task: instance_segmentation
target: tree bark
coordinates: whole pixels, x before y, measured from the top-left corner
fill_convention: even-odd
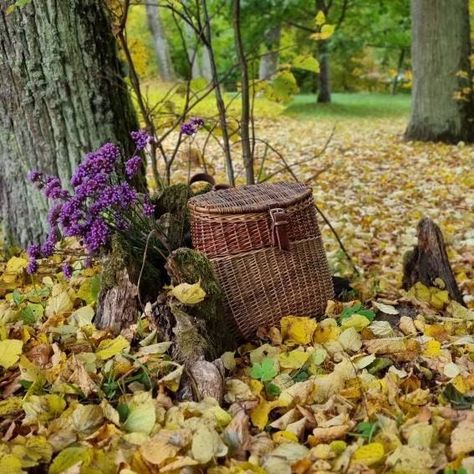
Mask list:
[[[129,131],[137,128],[137,122],[120,69],[115,42],[108,17],[102,7],[100,0],[76,0],[49,2],[33,0],[24,7],[15,9],[12,13],[6,15],[6,9],[13,1],[0,0],[0,208],[7,241],[23,245],[41,239],[46,231],[47,204],[38,191],[26,182],[26,172],[33,168],[59,176],[64,183],[68,182],[75,167],[85,153],[108,141],[124,144],[126,154],[133,152],[129,137]]]
[[[468,0],[412,0],[411,6],[413,39],[412,44],[413,84],[411,119],[405,134],[407,139],[434,141],[457,142],[461,140],[474,141],[474,107],[472,95],[464,100],[458,100],[454,98],[463,88],[470,87],[472,74],[469,61],[470,49],[470,36]],[[466,76],[458,74],[463,71]]]
[[[320,68],[318,79],[318,92],[317,103],[331,103],[330,74],[329,51],[329,44],[328,40],[318,41],[318,56]],[[325,0],[316,0],[316,12],[322,11],[327,19],[332,3],[332,1],[327,3]],[[342,17],[340,21],[342,22]],[[345,13],[345,6],[344,11]]]
[[[149,26],[151,31],[158,64],[160,79],[165,82],[172,82],[175,78],[175,74],[169,50],[168,42],[164,30],[160,15],[160,11],[158,3],[153,4],[149,3],[146,3],[146,8]]]
[[[330,71],[329,54],[328,41],[321,41],[318,46],[319,60],[320,67],[319,80],[319,88],[317,102],[320,103],[331,103]]]
[[[186,21],[184,24],[184,31],[186,43],[186,53],[188,57],[188,60],[191,65],[191,80],[202,76],[198,54],[198,46],[195,33],[192,27]]]
[[[398,87],[399,79],[403,69],[404,61],[406,52],[406,48],[402,47],[400,50],[396,74],[393,79],[391,89],[391,95],[396,95]]]
[[[436,280],[441,278],[451,298],[459,303],[464,305],[461,291],[459,289],[452,271],[446,251],[443,236],[438,226],[431,219],[425,218],[418,223],[418,245],[407,256],[404,263],[404,272],[402,285],[405,290],[410,289],[415,283],[420,282],[429,287],[436,286]]]
[[[280,41],[281,31],[281,25],[276,25],[267,30],[264,35],[264,44],[266,51],[262,56],[259,63],[259,80],[269,80],[276,74],[278,66],[279,54],[278,49]]]
[[[202,51],[202,58],[201,56],[202,62],[201,68],[202,76],[207,80],[205,81],[211,82],[212,80],[212,69],[211,60],[208,48],[204,47]]]

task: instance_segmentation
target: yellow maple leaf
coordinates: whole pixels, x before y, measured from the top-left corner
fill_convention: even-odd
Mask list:
[[[360,447],[355,451],[352,458],[353,460],[370,466],[379,462],[384,458],[385,454],[384,446],[381,443],[375,442]]]
[[[428,341],[422,355],[426,357],[433,358],[438,357],[441,353],[441,343],[438,341],[434,339]]]
[[[6,369],[14,365],[19,359],[22,352],[23,343],[21,340],[11,339],[7,339],[0,342],[0,365]]]
[[[11,257],[7,263],[5,271],[2,278],[5,283],[14,283],[18,276],[22,274],[24,269],[28,266],[28,262],[25,258],[19,257]]]
[[[253,424],[255,426],[261,430],[263,430],[268,423],[269,414],[273,409],[281,406],[283,404],[278,400],[270,401],[270,402],[262,398],[261,398],[259,404],[254,408],[250,412],[250,417]]]
[[[192,284],[186,283],[182,283],[176,286],[171,289],[170,294],[183,304],[190,305],[198,304],[204,300],[206,296],[206,292],[202,288],[199,281],[198,283]]]
[[[281,319],[281,332],[283,341],[289,344],[299,344],[304,345],[309,344],[312,340],[314,332],[317,326],[317,322],[315,320],[308,317],[288,316]]]
[[[298,369],[302,367],[310,357],[309,353],[299,350],[294,350],[287,353],[283,353],[279,355],[280,367],[286,369]]]
[[[96,355],[99,359],[104,360],[111,358],[120,353],[125,349],[129,347],[129,341],[124,338],[124,337],[120,335],[113,339],[107,339],[100,342]]]

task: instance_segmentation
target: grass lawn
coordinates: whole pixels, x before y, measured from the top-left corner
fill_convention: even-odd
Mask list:
[[[255,107],[255,118],[274,118],[280,116],[288,116],[305,119],[322,118],[332,120],[368,118],[407,118],[410,110],[410,96],[406,94],[400,94],[393,96],[386,94],[363,92],[365,93],[333,93],[331,104],[317,104],[315,94],[296,95],[291,102],[284,104],[273,102],[263,97],[257,97]],[[150,81],[143,86],[151,106],[164,98],[170,86],[154,81]],[[197,105],[193,111],[193,115],[205,117],[217,117],[214,93],[211,93],[201,101]],[[170,104],[173,103],[171,109],[179,111],[184,105],[184,96],[179,93],[174,93],[165,100],[160,109],[155,111],[169,112]],[[227,92],[223,96],[231,116],[238,117],[240,113],[240,99],[235,92]]]
[[[387,94],[373,93],[334,93],[332,96],[332,103],[328,104],[318,104],[314,95],[298,95],[293,100],[285,109],[284,114],[297,118],[319,118],[336,119],[373,118],[403,118],[409,116],[410,106],[410,96],[407,94],[400,94],[393,96]]]

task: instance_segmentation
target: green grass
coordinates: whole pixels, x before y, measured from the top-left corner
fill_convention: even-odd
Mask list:
[[[254,110],[256,118],[274,118],[280,116],[290,116],[294,118],[309,119],[326,119],[333,120],[373,118],[407,118],[410,110],[410,96],[406,94],[400,94],[393,96],[386,94],[362,92],[364,93],[332,93],[332,104],[316,104],[316,95],[296,95],[291,102],[286,104],[276,103],[262,97],[257,97]],[[217,117],[217,112],[214,94],[208,94],[193,110],[192,115],[207,117]],[[155,81],[146,82],[144,87],[150,104],[155,104],[166,95],[169,86]],[[184,107],[184,96],[178,92],[169,96],[166,104],[156,111],[165,112],[169,111],[169,107],[177,112]],[[231,117],[240,117],[240,98],[234,93],[228,92],[223,95]]]
[[[294,117],[309,118],[344,119],[365,118],[404,118],[408,116],[410,109],[410,96],[407,94],[400,94],[393,96],[387,94],[371,93],[332,93],[332,103],[328,104],[317,104],[316,99],[314,95],[298,95],[293,100],[285,109],[284,114]]]

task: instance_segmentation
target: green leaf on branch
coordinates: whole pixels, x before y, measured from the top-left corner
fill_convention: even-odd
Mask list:
[[[292,65],[295,69],[300,69],[316,73],[319,73],[320,69],[319,63],[316,58],[309,55],[299,55],[294,58]]]

